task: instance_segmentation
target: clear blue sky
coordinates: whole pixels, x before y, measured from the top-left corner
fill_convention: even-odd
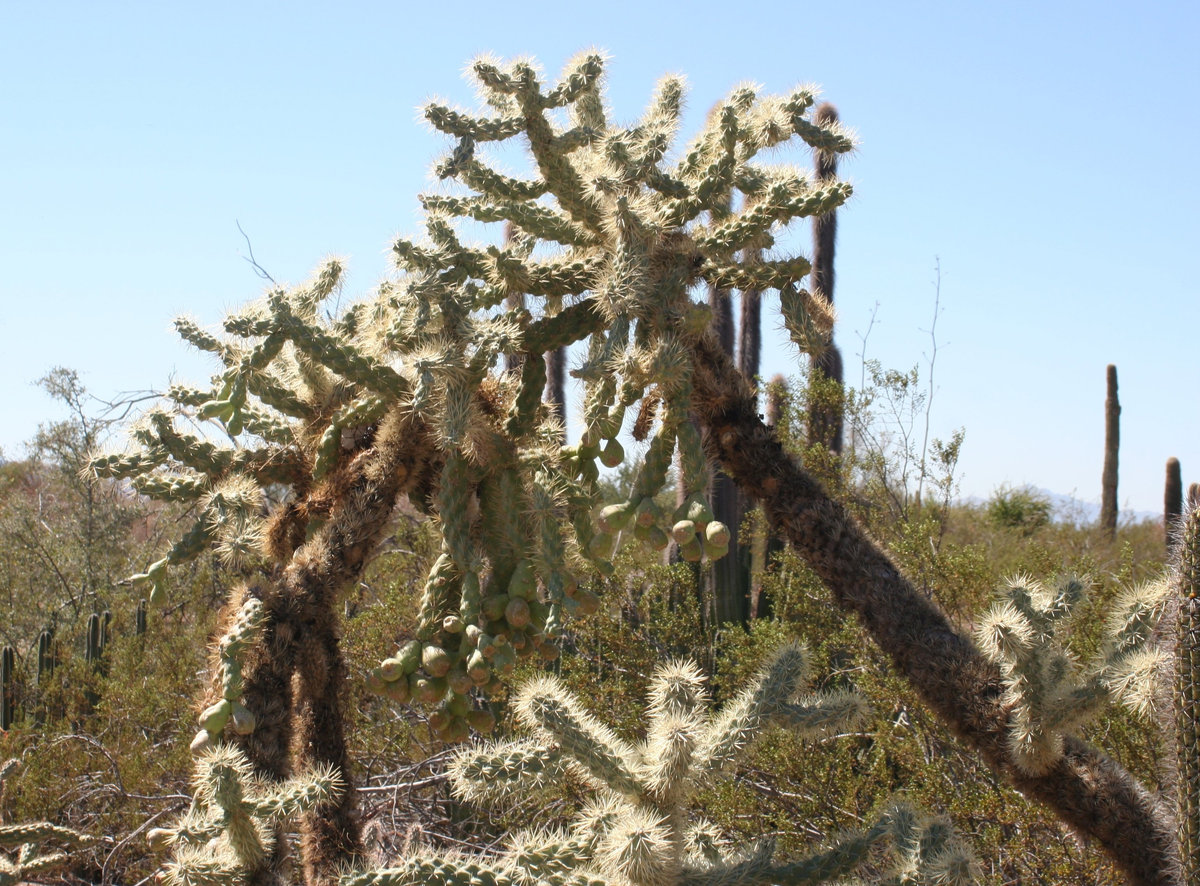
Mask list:
[[[1160,509],[1164,460],[1178,456],[1187,482],[1200,480],[1200,290],[1199,53],[1200,7],[1194,3],[791,3],[401,4],[3,4],[0,13],[0,445],[10,457],[54,409],[30,383],[55,364],[75,367],[96,394],[163,386],[171,373],[202,379],[208,372],[169,332],[169,318],[185,310],[210,323],[260,289],[239,253],[238,219],[275,277],[299,282],[327,252],[351,256],[351,291],[365,291],[384,273],[390,236],[416,228],[416,197],[443,142],[416,122],[416,107],[434,94],[471,102],[460,72],[475,53],[534,54],[552,74],[570,54],[594,44],[611,53],[609,96],[621,116],[637,115],[659,74],[682,71],[691,82],[690,126],[734,84],[751,79],[774,91],[815,80],[862,136],[861,152],[842,169],[858,190],[840,220],[837,301],[849,377],[857,378],[859,339],[876,301],[881,305],[868,354],[901,369],[921,360],[932,308],[934,256],[944,270],[934,433],[966,427],[964,494],[986,495],[1000,482],[1030,483],[1093,500],[1100,492],[1105,363],[1119,365],[1123,406],[1121,498],[1135,509]],[[786,371],[793,357],[774,332],[765,357],[765,372]]]

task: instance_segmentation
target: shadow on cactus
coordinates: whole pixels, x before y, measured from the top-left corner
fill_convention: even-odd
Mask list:
[[[985,654],[1000,667],[1007,688],[1006,702],[1010,710],[1008,742],[1017,765],[1032,774],[1045,773],[1063,756],[1063,735],[1074,731],[1097,715],[1108,702],[1120,702],[1142,717],[1154,715],[1162,653],[1154,645],[1154,631],[1165,610],[1170,587],[1165,580],[1147,582],[1126,590],[1116,599],[1105,623],[1102,647],[1090,661],[1079,662],[1066,645],[1072,618],[1086,595],[1086,581],[1074,576],[1064,577],[1049,588],[1025,575],[1010,579],[998,594],[999,599],[980,620],[976,635]]]
[[[44,851],[39,844],[49,842],[72,848],[88,843],[91,839],[73,830],[46,822],[0,825],[0,861],[0,886],[15,886],[36,875],[41,874],[66,866],[70,859],[66,852],[61,850]],[[19,761],[12,759],[0,766],[0,790],[19,765]]]
[[[515,711],[534,737],[463,750],[450,767],[455,792],[470,802],[493,803],[526,797],[529,791],[573,773],[595,792],[568,831],[540,831],[514,836],[507,851],[496,858],[416,855],[395,867],[343,878],[343,886],[401,886],[412,883],[469,883],[490,886],[539,882],[551,884],[654,886],[727,886],[822,883],[846,878],[888,842],[893,848],[892,871],[882,882],[974,883],[974,859],[944,820],[923,818],[904,804],[894,804],[869,829],[839,834],[821,852],[793,862],[776,860],[773,840],[764,839],[747,848],[736,847],[690,806],[697,789],[730,775],[749,748],[772,723],[809,737],[829,737],[862,721],[865,703],[854,693],[809,694],[806,654],[800,646],[788,645],[778,651],[754,681],[719,712],[710,712],[704,677],[692,662],[677,662],[658,668],[651,681],[645,740],[631,745],[590,715],[556,678],[547,676],[528,681],[518,692]]]

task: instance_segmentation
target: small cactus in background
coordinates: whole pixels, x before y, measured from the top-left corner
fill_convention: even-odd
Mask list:
[[[141,637],[146,633],[147,627],[147,601],[143,599],[139,600],[135,612],[135,636]]]
[[[1180,852],[1187,884],[1200,882],[1200,510],[1193,506],[1189,511],[1178,542],[1177,572],[1179,607],[1176,642],[1176,691],[1175,695],[1176,747],[1178,758],[1178,813]]]
[[[46,822],[17,824],[0,824],[0,849],[10,853],[0,852],[0,886],[17,886],[32,877],[63,866],[70,860],[66,852],[59,850],[44,852],[38,845],[47,842],[54,842],[70,849],[88,843],[89,839],[73,830]],[[19,761],[12,759],[0,766],[0,797],[7,780],[19,766]]]
[[[864,713],[863,700],[852,694],[803,695],[809,677],[804,649],[793,645],[782,648],[749,686],[714,715],[709,709],[703,674],[689,661],[660,667],[652,677],[645,741],[630,745],[590,715],[555,677],[543,676],[524,684],[517,697],[515,712],[534,737],[486,745],[461,752],[450,767],[455,792],[468,801],[485,803],[526,798],[529,792],[571,771],[596,793],[578,815],[570,832],[542,831],[515,836],[508,850],[497,858],[423,855],[403,859],[396,867],[343,877],[342,886],[396,886],[419,882],[449,884],[461,881],[496,886],[538,881],[560,886],[724,884],[728,886],[815,884],[841,879],[856,869],[878,845],[890,838],[897,849],[893,877],[896,883],[968,884],[974,881],[976,863],[945,821],[925,819],[903,804],[896,804],[868,829],[837,835],[824,851],[797,861],[776,861],[771,838],[738,848],[690,809],[696,790],[729,775],[771,723],[808,736],[830,735],[858,721]]]
[[[0,651],[0,730],[6,731],[10,729],[13,724],[15,717],[15,650],[10,646],[4,646]]]
[[[174,859],[163,867],[162,882],[170,886],[235,886],[248,880],[272,856],[277,826],[335,799],[345,788],[337,772],[317,769],[297,778],[269,784],[255,778],[243,753],[229,744],[204,749],[197,758],[193,784],[194,795],[190,808],[172,827],[151,829],[146,838],[152,850],[174,849]]]
[[[1172,536],[1182,516],[1184,503],[1181,467],[1179,460],[1172,456],[1166,463],[1166,474],[1164,488],[1164,529],[1167,537],[1168,547],[1171,547]]]
[[[1118,397],[1117,368],[1111,364],[1106,369],[1107,393],[1105,403],[1105,437],[1104,460],[1102,478],[1102,497],[1100,517],[1100,528],[1110,540],[1115,538],[1118,515],[1118,492],[1120,424],[1120,415],[1121,409]]]
[[[1105,643],[1093,660],[1080,664],[1064,644],[1071,618],[1087,592],[1083,580],[1067,576],[1048,588],[1024,575],[1008,581],[992,608],[981,618],[975,634],[985,655],[999,666],[1007,687],[1006,702],[1010,710],[1008,745],[1019,768],[1035,776],[1046,772],[1061,759],[1063,736],[1094,717],[1107,702],[1118,701],[1145,718],[1155,709],[1156,673],[1163,655],[1152,643],[1153,632],[1164,612],[1169,586],[1165,581],[1147,582],[1127,590],[1117,598],[1105,624]]]

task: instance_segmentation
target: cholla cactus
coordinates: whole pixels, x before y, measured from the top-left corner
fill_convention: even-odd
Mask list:
[[[1106,622],[1103,647],[1091,661],[1080,664],[1063,643],[1071,616],[1087,591],[1083,580],[1070,575],[1049,588],[1023,575],[1007,581],[996,602],[979,623],[976,636],[985,654],[999,665],[1007,686],[1006,702],[1010,710],[1008,742],[1017,766],[1034,775],[1048,771],[1062,756],[1063,736],[1092,718],[1110,701],[1118,701],[1142,716],[1152,715],[1155,706],[1156,676],[1163,656],[1152,644],[1152,634],[1164,611],[1168,589],[1166,581],[1145,582],[1119,595]]]
[[[152,850],[175,848],[174,859],[165,866],[163,880],[169,886],[234,886],[248,881],[262,867],[274,850],[276,826],[335,799],[345,787],[338,772],[317,770],[283,782],[267,783],[252,776],[251,766],[240,750],[228,744],[204,750],[197,758],[193,781],[194,795],[190,809],[170,828],[150,830],[147,838]]]
[[[217,643],[215,651],[218,661],[216,678],[221,690],[219,699],[204,709],[199,718],[200,729],[193,740],[192,751],[198,753],[212,747],[228,724],[236,735],[248,735],[254,731],[256,715],[242,704],[243,683],[241,654],[259,633],[263,616],[262,602],[255,598],[248,596]]]
[[[64,866],[69,860],[69,856],[62,850],[45,852],[39,848],[39,844],[51,841],[70,848],[86,844],[90,839],[73,830],[46,822],[18,824],[0,824],[0,848],[11,854],[0,853],[0,886],[16,886],[31,877]],[[0,789],[4,786],[7,779],[19,767],[19,761],[12,759],[0,766]]]
[[[507,852],[496,858],[427,855],[404,859],[399,866],[345,878],[342,886],[404,886],[411,883],[554,884],[645,886],[735,886],[742,884],[813,884],[839,879],[850,873],[888,836],[897,844],[897,860],[890,883],[973,883],[974,861],[944,822],[922,819],[901,803],[893,807],[871,829],[839,835],[822,852],[792,863],[776,861],[772,840],[762,840],[746,850],[734,849],[711,823],[691,813],[690,805],[697,788],[729,774],[767,725],[774,722],[805,736],[826,735],[859,721],[864,713],[864,701],[850,693],[799,696],[807,683],[807,661],[802,647],[784,646],[751,684],[714,716],[709,710],[703,675],[692,663],[674,663],[659,669],[652,679],[645,740],[629,745],[587,713],[555,677],[542,677],[528,682],[519,693],[515,711],[535,737],[462,751],[451,767],[454,790],[468,800],[485,802],[520,797],[571,770],[597,794],[579,813],[570,831],[539,831],[514,836]]]

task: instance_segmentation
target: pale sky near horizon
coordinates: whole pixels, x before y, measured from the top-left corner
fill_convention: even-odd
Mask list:
[[[417,192],[431,187],[428,169],[446,143],[417,121],[417,107],[435,94],[474,106],[462,69],[479,52],[536,56],[551,76],[579,49],[600,46],[610,57],[608,95],[620,118],[636,117],[662,73],[686,73],[691,88],[685,138],[713,102],[746,80],[778,93],[799,82],[818,82],[861,138],[861,149],[842,169],[857,191],[840,216],[836,301],[848,379],[858,379],[862,334],[879,303],[866,355],[903,370],[928,355],[935,256],[943,273],[933,434],[965,427],[962,494],[986,497],[999,483],[1028,483],[1091,501],[1100,497],[1105,364],[1119,367],[1122,405],[1121,500],[1136,510],[1161,510],[1164,460],[1180,457],[1186,482],[1199,481],[1200,173],[1197,166],[1200,8],[1196,3],[618,3],[600,4],[224,4],[0,4],[0,446],[10,458],[56,409],[32,383],[54,365],[73,366],[96,395],[164,386],[170,374],[201,381],[210,370],[171,333],[169,319],[185,310],[208,324],[259,292],[236,222],[252,237],[256,256],[279,279],[299,283],[324,254],[350,257],[349,294],[365,293],[385,272],[393,234],[417,230]],[[771,309],[763,367],[766,376],[796,365]],[[793,239],[806,252],[806,231]]]

